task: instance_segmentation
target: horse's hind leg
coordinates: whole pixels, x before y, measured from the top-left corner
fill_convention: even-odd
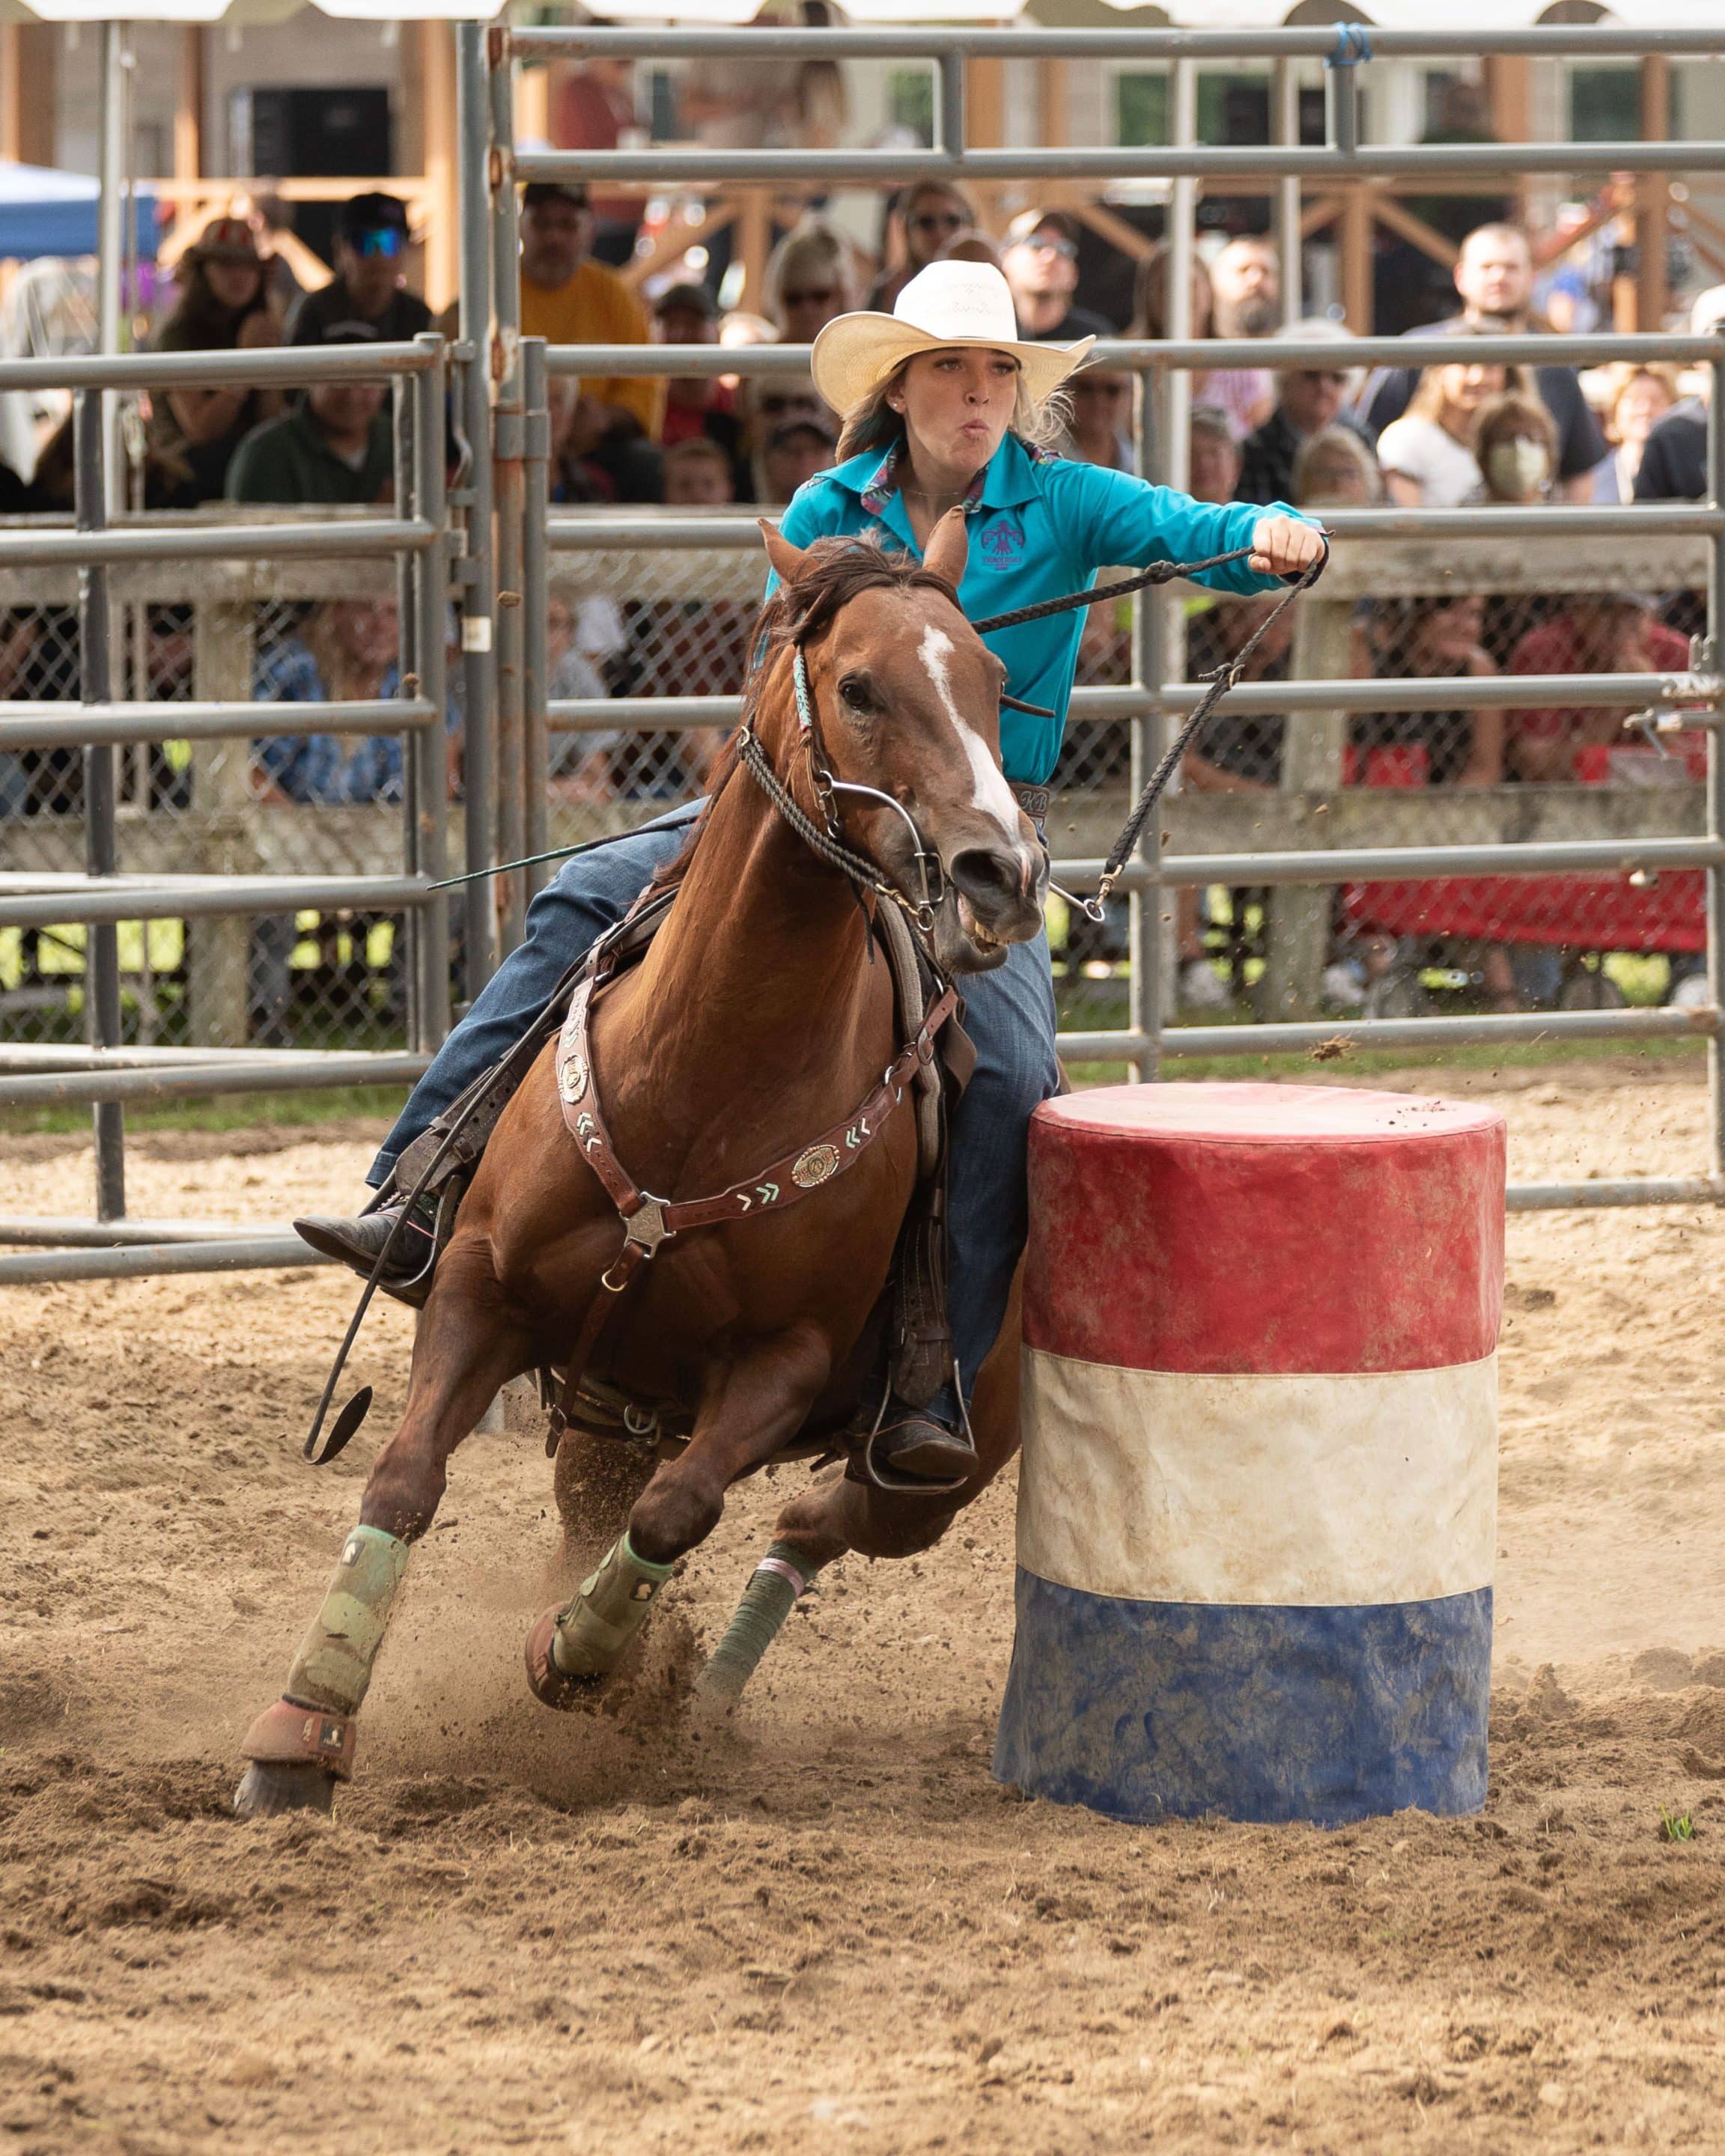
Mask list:
[[[881,1558],[915,1555],[937,1544],[958,1512],[973,1502],[1010,1460],[1019,1444],[1019,1303],[1016,1281],[1002,1330],[979,1374],[969,1407],[978,1456],[978,1470],[958,1490],[936,1497],[887,1492],[836,1473],[805,1491],[780,1512],[769,1549],[750,1577],[730,1625],[697,1681],[697,1693],[717,1710],[733,1707],[796,1603],[821,1568],[848,1552]]]
[[[477,1422],[503,1383],[526,1366],[531,1352],[526,1335],[504,1324],[472,1265],[462,1266],[454,1243],[424,1313],[415,1345],[408,1399],[403,1421],[374,1465],[362,1502],[360,1522],[346,1540],[326,1596],[292,1664],[282,1700],[254,1721],[244,1748],[249,1763],[234,1800],[240,1816],[257,1816],[305,1808],[329,1810],[336,1781],[351,1775],[357,1712],[364,1698],[412,1543],[428,1529],[444,1487],[448,1458]]]
[[[678,1558],[704,1539],[720,1518],[727,1490],[740,1476],[768,1459],[796,1433],[829,1378],[831,1352],[824,1337],[812,1328],[805,1333],[776,1338],[737,1359],[717,1378],[700,1411],[689,1445],[680,1457],[660,1466],[630,1510],[628,1527],[567,1605],[543,1613],[527,1639],[526,1657],[531,1688],[545,1705],[572,1707],[616,1666]]]

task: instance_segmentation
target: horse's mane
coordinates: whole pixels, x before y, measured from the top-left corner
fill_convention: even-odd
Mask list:
[[[800,642],[828,624],[841,608],[860,593],[873,588],[934,590],[959,606],[955,585],[906,554],[888,549],[876,536],[860,535],[818,538],[805,550],[797,578],[768,597],[757,614],[749,634],[750,673],[744,691],[744,724],[752,721],[772,654],[788,643]],[[710,813],[737,767],[734,737],[727,738],[710,773],[707,806],[677,854],[655,874],[650,888],[656,891],[681,880]]]

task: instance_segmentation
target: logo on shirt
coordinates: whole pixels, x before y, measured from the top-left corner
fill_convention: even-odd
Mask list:
[[[978,541],[985,562],[993,568],[1003,569],[1016,566],[1024,556],[1026,541],[1022,526],[1015,518],[999,517],[984,527]]]

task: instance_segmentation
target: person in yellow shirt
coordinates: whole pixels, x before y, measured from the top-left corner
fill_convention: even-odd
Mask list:
[[[525,188],[521,216],[521,327],[523,334],[544,337],[553,344],[649,342],[647,316],[639,300],[620,275],[588,254],[594,226],[585,185],[533,182]],[[664,384],[646,377],[583,377],[579,382],[571,442],[578,454],[603,454],[601,445],[620,447],[633,439],[652,441],[659,432]]]

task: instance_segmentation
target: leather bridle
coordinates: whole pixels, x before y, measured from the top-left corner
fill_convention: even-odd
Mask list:
[[[800,636],[792,644],[793,684],[800,746],[807,758],[812,786],[821,810],[824,829],[806,814],[778,776],[754,728],[752,697],[736,742],[738,760],[783,818],[817,854],[840,870],[856,885],[900,908],[926,944],[934,928],[937,912],[947,892],[938,853],[927,844],[913,816],[896,798],[880,788],[834,777],[819,726],[818,710],[809,683],[804,644]],[[840,794],[891,810],[902,821],[910,838],[917,889],[915,897],[907,895],[876,860],[851,846],[843,824]]]

